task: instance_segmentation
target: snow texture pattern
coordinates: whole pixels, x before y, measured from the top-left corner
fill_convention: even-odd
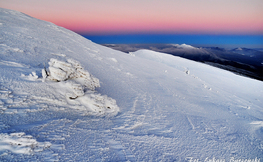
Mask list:
[[[132,161],[180,161],[184,162],[190,159],[201,161],[214,158],[228,161],[232,158],[237,159],[258,159],[263,160],[263,108],[263,82],[236,75],[227,71],[171,55],[145,50],[138,51],[128,54],[113,50],[94,43],[73,32],[51,23],[36,19],[19,12],[0,8],[0,155],[0,161]],[[186,45],[177,45],[180,51],[194,51],[198,53],[201,49]]]

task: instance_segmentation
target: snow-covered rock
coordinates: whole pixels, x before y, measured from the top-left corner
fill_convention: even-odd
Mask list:
[[[99,79],[98,79],[93,76],[87,71],[83,69],[79,62],[76,61],[72,59],[68,59],[68,61],[66,62],[60,61],[56,59],[52,58],[49,63],[49,72],[46,73],[50,73],[49,74],[48,78],[51,80],[60,81],[65,81],[71,79],[77,79],[79,78],[85,81],[83,85],[92,90],[95,90],[96,87],[100,87]],[[45,77],[45,70],[42,69],[42,73],[44,79]]]
[[[0,152],[2,151],[6,151],[6,150],[10,151],[14,153],[23,154],[32,154],[35,152],[40,152],[47,148],[51,147],[52,144],[49,142],[38,142],[30,135],[25,135],[25,133],[24,132],[20,132],[18,133],[14,133],[8,134],[4,133],[0,133]]]

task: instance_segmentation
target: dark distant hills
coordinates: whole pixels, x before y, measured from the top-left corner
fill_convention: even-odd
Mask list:
[[[190,45],[182,44],[181,45],[175,44],[103,44],[103,45],[111,48],[117,50],[122,51],[127,53],[136,51],[142,49],[147,49],[155,51],[169,54],[208,64],[216,67],[231,71],[237,74],[263,81],[263,51],[260,49],[238,48],[232,49],[231,50],[223,48],[215,47],[194,47]]]

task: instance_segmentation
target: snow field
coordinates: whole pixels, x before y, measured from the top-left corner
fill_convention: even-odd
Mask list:
[[[25,133],[21,132],[23,133],[11,133],[10,135],[8,134],[0,134],[0,142],[1,146],[0,151],[7,150],[11,151],[15,153],[24,154],[29,154],[33,152],[38,152],[42,151],[46,148],[49,148],[51,145],[51,143],[47,142],[46,143],[38,142],[34,139],[31,138],[33,137],[29,135],[25,135]]]
[[[263,83],[255,80],[235,75],[229,72],[206,65],[166,54],[149,51],[137,51],[130,55],[98,45],[70,31],[50,23],[35,19],[19,12],[4,9],[0,9],[0,68],[0,140],[6,148],[0,146],[0,161],[63,161],[188,161],[187,158],[199,159],[203,161],[207,158],[226,159],[263,159],[262,125],[263,117]],[[37,144],[40,151],[35,147],[31,148],[31,144]],[[184,44],[182,48],[192,48]],[[21,151],[25,153],[16,153],[15,150]],[[45,143],[51,147],[46,147]]]

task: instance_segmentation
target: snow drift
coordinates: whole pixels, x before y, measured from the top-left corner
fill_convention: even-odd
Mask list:
[[[0,161],[12,160],[21,161],[147,161],[181,161],[213,159],[263,159],[262,125],[263,117],[263,82],[235,75],[229,72],[199,63],[161,53],[144,50],[127,54],[98,45],[84,38],[73,32],[50,23],[33,18],[19,12],[0,8],[0,137]]]

